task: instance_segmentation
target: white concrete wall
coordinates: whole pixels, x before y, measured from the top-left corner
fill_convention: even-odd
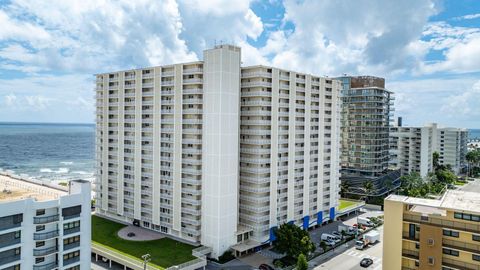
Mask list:
[[[240,48],[226,45],[212,49],[204,51],[204,74],[203,113],[203,136],[202,209],[202,228],[201,243],[212,248],[212,256],[216,258],[236,242],[235,232],[237,228],[238,217],[239,147],[240,66]]]

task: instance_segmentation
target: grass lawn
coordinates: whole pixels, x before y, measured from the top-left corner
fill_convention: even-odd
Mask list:
[[[141,256],[147,253],[151,255],[151,263],[159,266],[165,268],[186,262],[195,258],[191,253],[194,246],[183,243],[167,238],[150,241],[130,241],[119,238],[117,234],[118,230],[126,226],[97,216],[92,215],[92,240],[101,244],[141,259]]]
[[[453,184],[457,185],[462,186],[466,184],[466,182],[459,181],[455,181],[455,183]]]
[[[339,210],[342,210],[351,206],[358,204],[358,202],[346,200],[339,200]]]

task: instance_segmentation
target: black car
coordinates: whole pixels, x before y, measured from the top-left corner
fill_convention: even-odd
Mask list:
[[[360,266],[365,268],[368,267],[373,264],[373,260],[369,258],[365,258],[361,260],[360,265]]]
[[[261,264],[259,267],[260,270],[274,270],[274,268],[267,264]]]

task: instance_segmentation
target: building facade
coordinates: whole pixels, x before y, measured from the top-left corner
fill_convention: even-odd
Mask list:
[[[70,182],[69,193],[56,191],[39,185],[26,184],[19,180],[5,180],[1,179],[6,188],[0,196],[0,269],[32,269],[36,270],[45,269],[83,270],[90,270],[91,242],[91,225],[90,221],[91,211],[90,185],[89,181],[76,180]]]
[[[241,49],[230,45],[221,45],[205,52],[202,61],[101,74],[97,74],[97,187],[97,213],[207,246],[212,247],[212,257],[217,257],[233,245],[246,240],[268,241],[269,230],[280,222],[288,221],[303,222],[323,211],[335,207],[338,172],[338,143],[338,83],[326,79],[265,67],[240,67]],[[281,192],[278,204],[268,202],[277,197],[277,192]],[[322,175],[317,182],[314,168]],[[317,204],[317,192],[323,194]],[[281,166],[281,174],[276,171],[277,166]],[[302,179],[311,179],[305,185]],[[309,162],[303,162],[306,154]]]
[[[408,174],[414,172],[418,173],[423,177],[424,177],[433,170],[433,130],[429,127],[392,127],[390,133],[390,166],[394,169],[400,169],[402,175]]]
[[[468,129],[463,128],[440,127],[435,123],[427,124],[427,126],[432,128],[433,132],[433,151],[439,153],[439,165],[451,165],[454,172],[458,174],[466,165],[466,159],[468,136]]]
[[[264,66],[242,67],[240,130],[240,224],[253,230],[252,239],[261,243],[269,240],[273,235],[270,231],[282,223],[293,222],[307,228],[319,224],[334,217],[338,199],[339,155],[340,81]]]
[[[439,200],[424,199],[393,195],[386,198],[384,207],[385,213],[383,252],[383,269],[395,270],[416,269],[439,270],[468,269],[480,269],[480,193],[452,190],[448,190]]]
[[[399,184],[399,171],[389,171],[389,132],[393,109],[393,93],[385,88],[385,79],[371,76],[361,76],[355,77],[347,76],[339,78],[342,82],[341,150],[341,181],[347,183],[350,188],[348,193],[365,194],[367,190],[363,190],[364,183],[368,181],[372,182],[373,190],[369,195],[380,195],[387,192],[386,183],[390,182],[393,186]]]

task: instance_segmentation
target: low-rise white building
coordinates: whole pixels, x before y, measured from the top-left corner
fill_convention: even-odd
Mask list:
[[[433,136],[433,151],[439,153],[439,165],[451,165],[454,172],[458,174],[462,168],[466,166],[467,141],[468,139],[468,129],[464,128],[440,127],[435,123],[426,125],[432,128]]]
[[[90,270],[91,238],[90,182],[82,180],[71,181],[68,192],[4,176],[0,176],[0,269],[5,270],[21,269],[48,270],[54,269],[77,270]]]

